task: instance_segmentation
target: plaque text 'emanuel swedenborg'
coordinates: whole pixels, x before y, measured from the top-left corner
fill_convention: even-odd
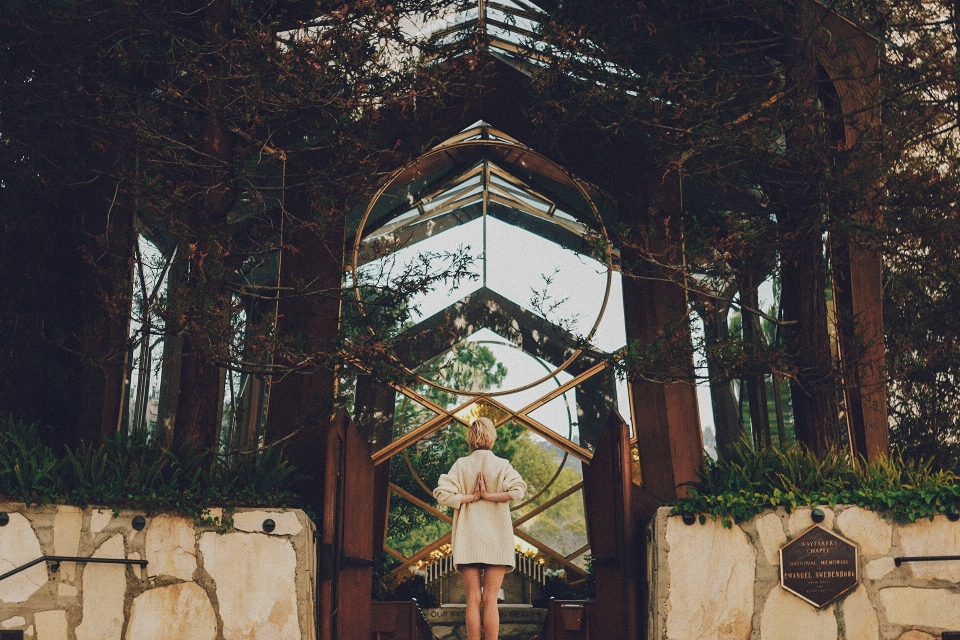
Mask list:
[[[814,526],[781,549],[781,585],[787,590],[817,607],[822,607],[855,585],[858,577],[857,550],[855,545],[819,526]]]

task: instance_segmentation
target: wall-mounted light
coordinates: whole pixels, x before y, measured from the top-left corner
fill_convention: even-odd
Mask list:
[[[146,521],[145,517],[141,515],[138,515],[133,518],[132,522],[132,526],[134,530],[140,531],[144,529],[146,525]]]
[[[9,514],[5,512],[0,512],[0,526],[6,526],[9,522]]]
[[[825,517],[825,514],[823,510],[819,508],[816,508],[811,511],[811,518],[813,522],[818,524],[824,521]]]
[[[270,519],[266,519],[263,523],[262,527],[265,532],[270,533],[274,531],[276,527],[274,520]]]
[[[687,525],[693,525],[696,520],[696,515],[691,513],[683,513],[682,516],[682,521]]]

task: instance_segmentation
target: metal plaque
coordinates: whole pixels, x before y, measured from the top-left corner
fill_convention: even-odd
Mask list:
[[[819,608],[826,605],[858,583],[858,562],[856,545],[827,530],[815,525],[791,542],[780,549],[780,581],[783,588]]]

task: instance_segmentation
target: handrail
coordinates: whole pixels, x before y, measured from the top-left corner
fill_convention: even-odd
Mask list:
[[[894,558],[895,566],[899,567],[904,562],[942,561],[960,560],[960,555],[953,555],[951,556],[928,556],[906,557],[898,557]]]
[[[12,570],[0,575],[0,581],[6,578],[10,577],[44,561],[52,561],[51,571],[56,572],[59,568],[60,562],[92,563],[134,565],[139,565],[142,569],[148,565],[148,560],[82,557],[45,555]]]

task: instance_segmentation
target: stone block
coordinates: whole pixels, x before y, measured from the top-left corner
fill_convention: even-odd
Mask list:
[[[193,520],[180,516],[162,514],[153,518],[146,530],[146,540],[145,545],[147,565],[147,573],[148,577],[167,576],[190,582],[197,567],[194,526]]]
[[[875,512],[853,506],[845,509],[838,515],[836,520],[837,526],[843,535],[858,545],[861,555],[866,556],[887,554],[890,550],[892,538],[892,525]]]
[[[194,582],[184,582],[156,588],[143,592],[134,599],[130,612],[129,622],[125,636],[125,640],[215,640],[217,633],[217,623],[216,614],[207,593]]]
[[[845,632],[843,640],[879,640],[879,622],[874,608],[869,599],[866,589],[862,584],[842,602],[842,612]]]
[[[0,529],[0,573],[4,573],[44,556],[40,542],[29,521],[21,513],[11,512],[8,524]],[[45,563],[40,563],[0,582],[0,601],[7,603],[15,603],[24,602],[48,582],[47,568]]]
[[[867,563],[865,569],[865,577],[870,580],[875,581],[881,579],[896,568],[893,557],[882,557]]]
[[[887,620],[895,624],[938,628],[946,630],[960,630],[960,593],[941,589],[928,589],[912,587],[888,587],[879,590],[880,599],[883,605]]]
[[[669,517],[667,521],[666,538],[670,551],[666,569],[669,577],[669,590],[666,635],[669,640],[748,639],[750,635],[754,606],[754,579],[756,568],[756,552],[744,531],[735,525],[730,529],[723,528],[721,522],[708,519],[704,525],[685,525],[679,517]]]
[[[909,630],[899,636],[898,640],[939,640],[936,636],[917,630]]]
[[[833,605],[822,609],[817,609],[803,600],[785,591],[779,586],[775,586],[768,595],[761,614],[760,629],[760,640],[838,640],[838,626]],[[691,640],[695,637],[690,635]]]
[[[34,621],[35,629],[38,640],[68,640],[68,628],[66,614],[66,610],[54,610],[50,611],[37,612],[34,616]]]
[[[293,545],[285,538],[252,533],[229,533],[224,535],[208,532],[201,535],[199,547],[202,555],[204,570],[214,579],[220,617],[223,621],[223,640],[297,640],[301,639],[295,578],[297,560]]]
[[[99,533],[109,524],[113,517],[113,513],[111,510],[103,509],[96,509],[91,512],[90,519],[90,532],[94,534]]]
[[[26,624],[26,620],[21,616],[16,616],[0,622],[0,627],[6,629],[10,629],[22,627]]]
[[[960,555],[960,526],[951,522],[944,516],[935,516],[934,521],[924,520],[898,527],[900,542],[905,556]],[[912,575],[923,580],[944,580],[960,584],[960,562],[954,561],[944,562],[917,562],[904,564]]]
[[[787,541],[782,520],[776,513],[767,513],[755,520],[755,522],[763,553],[768,563],[774,566],[779,566],[780,561],[779,550]]]
[[[813,510],[811,507],[801,506],[793,510],[788,519],[788,530],[790,538],[796,537],[814,525],[811,515]],[[819,525],[825,529],[830,530],[834,529],[835,515],[833,510],[826,506],[822,505],[818,506],[824,513],[825,519]]]
[[[82,601],[83,605],[82,620],[75,630],[77,640],[120,640],[124,617],[124,600],[126,589],[126,570],[124,565],[104,564],[88,564],[83,568],[82,583]],[[105,540],[92,556],[102,558],[125,558],[123,535],[118,533]]]
[[[233,524],[234,528],[241,531],[257,533],[266,533],[263,528],[263,522],[267,519],[273,520],[276,528],[268,535],[281,536],[290,536],[299,534],[303,527],[294,511],[280,511],[276,512],[264,511],[245,511],[233,513]]]
[[[53,526],[54,548],[54,555],[71,556],[78,556],[81,530],[83,522],[83,511],[77,507],[61,505],[57,507]],[[70,562],[63,562],[60,567],[60,579],[70,582],[74,580],[76,572],[76,563]]]
[[[77,597],[79,592],[76,586],[68,584],[63,583],[59,583],[57,586],[58,597]]]

